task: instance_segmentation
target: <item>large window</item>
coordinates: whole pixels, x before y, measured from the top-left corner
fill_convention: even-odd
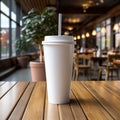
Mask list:
[[[111,22],[109,18],[106,22],[107,22],[106,31],[106,46],[109,50],[111,46]]]
[[[16,38],[19,38],[20,34],[20,26],[21,20],[20,20],[22,17],[22,11],[18,5],[16,4],[16,0],[1,0],[0,3],[0,38],[1,42],[0,47],[0,59],[4,59],[9,57],[16,56],[15,43]]]
[[[115,38],[116,43],[115,41],[115,46],[116,48],[120,47],[120,33],[117,33],[115,36],[116,40]]]
[[[96,36],[97,40],[96,43],[99,49],[100,47],[101,49],[101,38],[99,37],[101,37],[100,33],[101,35],[100,30],[101,30],[99,26],[98,25],[96,29],[97,33]]]
[[[111,45],[111,19],[108,19],[100,23],[97,27],[97,33],[96,37],[97,41],[97,44],[100,49],[110,49]]]
[[[16,20],[16,5],[15,0],[10,1],[12,2],[11,9],[12,9],[11,12],[11,17],[15,22]]]
[[[11,30],[12,34],[11,32],[12,40],[11,38],[12,51],[12,56],[15,56],[16,54],[15,50],[15,46],[16,34],[16,26],[15,22],[12,21],[11,26]]]
[[[7,0],[2,0],[1,3],[1,11],[8,16],[9,16],[9,6],[8,8],[9,4],[9,1]]]
[[[6,58],[9,57],[9,21],[8,17],[4,16],[6,15],[1,14],[1,56],[2,58]]]
[[[114,30],[114,35],[115,35],[115,46],[117,48],[119,47],[120,50],[120,28],[117,29],[116,27],[116,30]],[[116,24],[116,25],[118,25],[118,27],[120,26],[120,22],[116,22],[114,25]],[[117,21],[119,21],[120,18],[119,18],[120,16],[117,18],[116,19],[118,19]],[[119,19],[118,18],[119,18]]]

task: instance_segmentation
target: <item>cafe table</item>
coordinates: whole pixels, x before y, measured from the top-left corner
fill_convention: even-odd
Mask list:
[[[118,61],[118,59],[114,59],[116,60],[113,60],[113,63],[117,65],[120,65],[120,58]]]
[[[91,54],[85,55],[87,54],[81,54],[80,53],[79,58],[86,60],[88,60],[94,63],[98,63],[100,65],[107,60],[108,56],[107,55],[95,56]]]
[[[46,86],[46,82],[0,82],[0,120],[120,120],[120,81],[115,80],[117,81],[72,81],[71,84],[70,98],[70,102],[66,104],[52,104],[48,103],[47,93]]]
[[[107,55],[95,56],[91,54],[87,55],[83,54],[81,54],[80,53],[79,58],[86,60],[88,60],[91,65],[91,69],[93,69],[93,77],[92,75],[93,78],[91,79],[97,79],[98,75],[98,71],[99,67],[100,66],[105,62],[107,61],[108,57]]]
[[[106,55],[102,55],[98,57],[96,56],[92,56],[91,59],[94,63],[98,62],[99,66],[100,65],[107,60],[108,56]]]

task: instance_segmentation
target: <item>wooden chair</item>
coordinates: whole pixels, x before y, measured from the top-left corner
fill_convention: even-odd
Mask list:
[[[79,58],[78,54],[74,54],[74,55],[73,59],[74,57],[73,63],[73,78],[74,80],[78,80],[79,78],[79,73],[80,71],[85,72],[86,70],[87,77],[90,81],[91,79],[91,72],[90,74],[91,67],[90,66],[90,62],[87,63],[89,64],[80,64],[79,62]],[[84,73],[84,75],[85,75],[85,74]]]
[[[103,65],[99,67],[98,80],[100,80],[102,75],[102,72],[105,72],[105,80],[109,80],[111,76],[111,81],[115,76],[118,81],[119,77],[119,70],[118,66],[113,63],[113,60],[118,59],[120,59],[120,55],[118,54],[110,54],[108,55],[108,59],[106,63],[106,64]],[[116,75],[116,76],[113,75],[117,74]]]

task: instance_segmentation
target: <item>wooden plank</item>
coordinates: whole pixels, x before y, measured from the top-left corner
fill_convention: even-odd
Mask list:
[[[108,88],[108,87],[112,90],[113,90],[118,93],[119,91],[120,93],[120,81],[107,81],[107,85],[105,81],[101,81],[101,85],[102,84]],[[99,84],[98,82],[97,84]],[[113,88],[113,86],[114,86],[114,87]]]
[[[99,86],[95,81],[94,84],[91,84],[87,82],[84,83],[84,84],[86,87],[91,93],[100,103],[106,110],[107,112],[108,110],[109,114],[111,114],[112,117],[117,120],[118,119],[120,118],[120,111],[119,113],[120,109],[120,98],[119,94],[116,98],[116,95],[113,95],[116,93],[112,92],[111,92],[107,90],[106,90],[102,84],[102,82]],[[115,87],[113,83],[113,88]],[[106,83],[107,85],[107,82]]]
[[[33,90],[35,83],[32,83],[32,81],[26,89],[24,93],[17,104],[14,110],[11,114],[9,118],[9,120],[21,120],[25,109],[29,100],[31,94]]]
[[[46,91],[45,86],[45,82],[36,82],[35,88],[34,89],[32,93],[28,104],[24,114],[23,117],[23,119],[21,120],[43,120],[44,114],[45,100],[45,93]]]
[[[7,120],[10,114],[13,110],[16,104],[20,98],[27,86],[29,82],[19,82],[11,89],[10,89],[8,93],[4,95],[5,96],[1,98],[0,101],[0,120]]]
[[[76,97],[79,102],[79,103],[81,106],[87,118],[87,119],[96,120],[96,119],[99,120],[113,120],[113,119],[110,115],[101,105],[96,99],[95,97],[90,94],[92,93],[89,93],[89,92],[81,83],[80,81],[79,83],[81,84],[78,84],[78,82],[77,82],[73,82],[72,85],[72,89]]]
[[[62,112],[62,116],[61,119],[64,119],[62,120],[67,119],[67,118],[66,119],[67,114],[69,115],[70,114],[70,117],[71,117],[72,114],[72,118],[71,119],[74,118],[76,120],[81,120],[79,119],[84,120],[86,120],[86,118],[80,106],[79,105],[79,104],[76,99],[72,92],[71,93],[71,99],[70,104],[67,104],[68,107],[69,105],[69,111],[68,109],[69,113],[69,114],[68,114],[66,110],[63,111],[66,111],[66,115],[64,112],[65,116],[64,116]],[[59,112],[58,110],[58,106],[59,106],[60,109],[60,107],[61,106],[62,106],[62,110],[63,109],[63,105],[60,105],[49,104],[47,100],[46,98],[46,102],[45,117],[44,116],[45,120],[60,120],[58,112]],[[61,113],[61,109],[60,111],[60,115]],[[69,120],[70,118],[68,118]]]
[[[62,104],[58,105],[59,108],[60,120],[74,120],[73,114],[71,108],[69,104]]]
[[[53,104],[48,103],[47,112],[46,120],[59,120],[58,106]]]
[[[119,98],[117,99],[120,99],[120,81],[118,82],[115,83],[115,82],[112,83],[111,81],[111,84],[107,84],[105,83],[104,85],[105,89],[109,91],[110,92],[112,92],[110,93],[114,95]]]
[[[94,83],[97,85],[100,85],[106,89],[107,91],[112,92],[110,93],[114,95],[119,98],[117,99],[120,99],[120,81],[107,81],[107,85],[105,81],[101,81],[100,83],[98,82]]]
[[[74,95],[72,91],[71,92],[71,100],[70,105],[74,116],[75,120],[87,120],[87,119],[82,109]]]
[[[1,86],[0,89],[0,100],[15,84],[17,82],[7,82]]]
[[[46,89],[46,94],[45,105],[45,109],[44,116],[44,120],[47,120],[47,114],[48,102],[48,98],[47,91]]]
[[[48,97],[46,92],[46,100],[45,107],[44,120],[60,120],[59,116],[58,105],[48,103]]]

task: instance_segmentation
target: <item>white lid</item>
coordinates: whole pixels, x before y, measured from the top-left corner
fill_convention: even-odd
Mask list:
[[[45,36],[45,40],[41,43],[54,43],[52,42],[57,43],[72,43],[73,44],[74,43],[73,36]]]

